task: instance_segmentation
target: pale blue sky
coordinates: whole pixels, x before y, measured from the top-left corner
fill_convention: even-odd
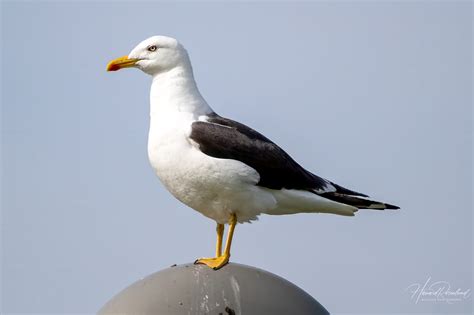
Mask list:
[[[113,295],[137,279],[176,263],[184,263],[212,254],[215,240],[214,222],[176,201],[156,179],[147,161],[148,101],[150,78],[137,70],[107,73],[104,66],[111,59],[128,53],[140,41],[154,34],[176,36],[189,51],[201,92],[218,113],[244,122],[272,138],[306,168],[340,184],[402,207],[398,212],[360,211],[355,218],[313,214],[274,217],[262,216],[258,222],[237,227],[231,260],[268,270],[290,280],[315,297],[332,313],[472,313],[472,300],[451,303],[414,302],[405,288],[414,283],[424,283],[430,275],[434,281],[448,281],[452,288],[472,289],[472,4],[468,2],[368,2],[246,3],[56,2],[2,2],[2,298],[2,313],[94,313]]]

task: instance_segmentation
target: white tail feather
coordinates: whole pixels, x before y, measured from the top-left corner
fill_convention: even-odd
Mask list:
[[[354,216],[354,213],[359,210],[355,207],[330,200],[310,192],[301,190],[289,190],[285,189],[279,190],[266,189],[274,196],[277,202],[277,206],[274,208],[266,211],[265,213],[271,215],[280,215],[300,213],[329,213],[347,216]]]

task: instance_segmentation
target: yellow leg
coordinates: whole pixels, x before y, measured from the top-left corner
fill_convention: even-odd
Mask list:
[[[227,238],[224,252],[224,256],[230,257],[230,250],[232,242],[234,232],[237,221],[236,215],[234,214],[232,214],[230,219],[229,222],[229,227],[228,234]]]
[[[218,255],[214,258],[201,258],[195,261],[196,264],[204,264],[211,268],[215,269],[215,270],[219,269],[225,265],[229,262],[231,245],[232,243],[233,235],[237,221],[236,215],[232,213],[229,223],[229,227],[228,234],[224,251],[224,254],[220,254],[220,246],[217,246],[216,251]],[[217,230],[218,232],[218,244],[220,244],[219,239],[219,230],[220,228],[218,224]],[[222,233],[223,231],[223,225],[222,227]]]
[[[222,242],[223,238],[224,226],[223,224],[217,224],[216,230],[217,234],[216,253],[216,257],[221,256],[222,248]]]

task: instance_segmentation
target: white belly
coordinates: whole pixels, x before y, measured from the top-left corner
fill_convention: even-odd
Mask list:
[[[168,121],[151,121],[148,144],[148,153],[150,162],[157,175],[168,190],[179,200],[196,210],[220,223],[227,223],[230,213],[236,213],[239,222],[254,220],[258,215],[275,207],[276,201],[272,194],[256,185],[259,179],[258,173],[252,168],[236,160],[222,159],[213,158],[202,153],[188,138],[192,118],[185,120],[181,117],[175,120],[168,117]]]

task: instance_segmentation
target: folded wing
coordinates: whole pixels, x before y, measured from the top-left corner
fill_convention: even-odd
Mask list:
[[[192,124],[191,139],[195,141],[203,153],[216,158],[237,160],[255,169],[260,175],[259,186],[277,190],[286,189],[306,190],[322,196],[335,193],[346,195],[366,197],[366,195],[341,187],[304,169],[281,148],[263,135],[243,124],[214,114],[209,117],[204,121],[197,121]]]

